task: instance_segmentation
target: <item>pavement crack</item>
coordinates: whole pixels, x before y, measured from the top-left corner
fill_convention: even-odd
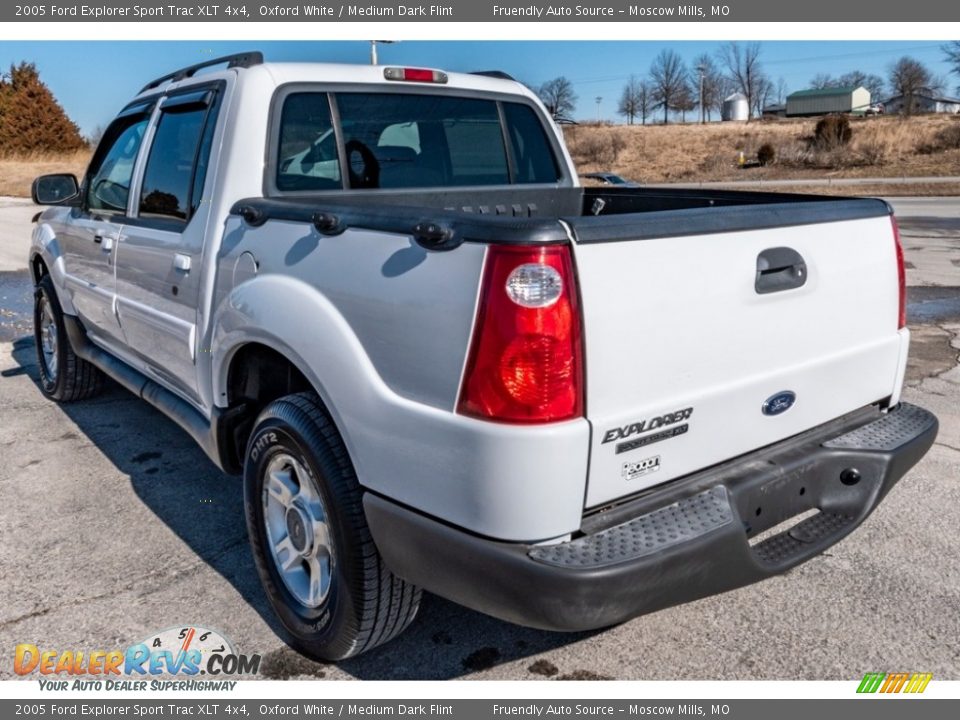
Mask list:
[[[51,607],[47,607],[38,609],[12,619],[4,621],[0,624],[0,629],[5,629],[24,621],[38,617],[44,616],[51,612],[53,608]]]
[[[216,562],[246,543],[248,538],[244,535],[187,565],[167,573],[149,573],[130,580],[121,587],[93,595],[78,597],[54,607],[40,608],[0,623],[0,631],[31,619],[44,616],[55,610],[60,610],[66,607],[73,607],[108,598],[116,598],[119,593],[139,591],[140,597],[155,591],[158,583],[167,583],[195,575],[207,566],[214,566]]]
[[[954,446],[947,443],[938,442],[933,443],[938,446],[944,447],[954,451],[960,453],[960,448]]]

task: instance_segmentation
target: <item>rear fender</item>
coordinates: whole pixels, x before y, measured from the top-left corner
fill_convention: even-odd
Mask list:
[[[480,421],[399,396],[384,382],[344,317],[319,290],[300,280],[278,275],[262,275],[237,286],[218,307],[211,345],[213,391],[217,406],[227,404],[229,362],[237,350],[250,341],[265,344],[290,359],[318,392],[345,442],[361,484],[396,501],[481,534],[502,539],[537,541],[564,536],[580,527],[590,430],[584,419],[538,426],[509,425]]]

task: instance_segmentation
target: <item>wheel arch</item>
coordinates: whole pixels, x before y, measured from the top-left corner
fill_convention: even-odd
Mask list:
[[[238,422],[249,422],[254,410],[259,412],[282,385],[290,394],[309,389],[318,395],[327,415],[344,440],[358,475],[362,475],[350,434],[350,424],[344,420],[343,408],[351,408],[351,422],[362,424],[355,406],[370,400],[371,387],[375,386],[374,395],[382,395],[386,389],[360,342],[336,307],[314,287],[293,278],[272,275],[254,278],[237,287],[219,305],[211,335],[211,396],[218,413],[237,416],[227,423],[234,443],[233,456],[240,455],[245,448],[243,427],[237,434]],[[258,385],[250,375],[249,367],[289,378],[285,385],[275,382]],[[257,398],[250,408],[244,409],[244,398]]]
[[[218,442],[223,465],[228,471],[239,472],[243,466],[246,446],[257,417],[269,403],[284,396],[309,390],[317,391],[297,362],[279,351],[262,342],[252,341],[235,346],[226,362],[225,387],[227,408],[223,415],[223,426],[218,433]]]

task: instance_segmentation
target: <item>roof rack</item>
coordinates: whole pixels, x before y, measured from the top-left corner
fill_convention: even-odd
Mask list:
[[[155,88],[167,81],[176,82],[193,76],[198,70],[208,67],[226,63],[228,68],[248,68],[263,63],[263,54],[258,51],[251,51],[221,57],[186,67],[155,79],[143,87],[140,92]]]
[[[474,71],[469,74],[488,77],[499,79],[515,81],[515,78],[505,72],[498,70],[491,70],[487,71]]]

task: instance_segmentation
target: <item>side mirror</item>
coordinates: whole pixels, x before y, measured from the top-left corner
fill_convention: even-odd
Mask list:
[[[79,188],[77,178],[72,174],[50,174],[36,178],[33,182],[31,192],[33,203],[40,205],[71,205],[73,201],[79,199]]]

